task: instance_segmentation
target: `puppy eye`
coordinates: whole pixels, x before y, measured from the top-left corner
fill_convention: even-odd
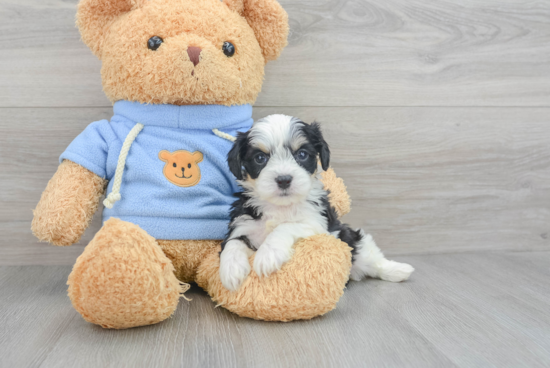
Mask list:
[[[190,169],[192,165],[189,163],[188,166],[189,170]]]
[[[175,163],[173,163],[173,167],[176,168],[177,166],[177,164]]]
[[[308,159],[310,155],[309,154],[307,151],[303,150],[299,150],[296,154],[296,158],[301,161],[304,161]]]
[[[222,50],[227,57],[232,57],[235,53],[235,47],[231,42],[225,41],[222,47]]]
[[[267,161],[267,155],[263,153],[259,153],[254,156],[254,158],[255,162],[260,165],[262,165],[266,163]]]
[[[147,43],[149,49],[154,51],[158,49],[163,42],[163,39],[157,36],[154,36],[150,38]]]

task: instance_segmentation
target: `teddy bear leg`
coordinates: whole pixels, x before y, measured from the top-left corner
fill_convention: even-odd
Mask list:
[[[173,264],[164,254],[154,238],[149,235],[137,225],[117,219],[110,218],[87,246],[75,264],[68,280],[68,293],[73,305],[86,321],[100,325],[105,328],[122,329],[153,324],[163,321],[174,313],[183,289],[181,284],[175,276]]]
[[[231,292],[224,288],[220,280],[219,271],[219,247],[216,252],[211,252],[200,266],[197,275],[197,283],[208,292],[215,302],[239,316],[262,320],[277,321],[287,321],[312,318],[326,313],[335,308],[336,304],[342,295],[350,274],[351,264],[351,247],[330,235],[317,235],[298,242],[295,246],[294,256],[278,271],[267,277],[260,278],[252,269],[248,277],[237,291]],[[252,267],[254,256],[251,256],[250,261]]]
[[[156,240],[164,253],[171,261],[175,269],[175,276],[182,282],[189,283],[195,281],[198,267],[209,254],[216,251],[219,251],[221,240]]]

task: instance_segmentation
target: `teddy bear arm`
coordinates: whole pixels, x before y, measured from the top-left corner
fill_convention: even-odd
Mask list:
[[[345,286],[349,279],[352,255],[351,250],[347,244],[327,234],[322,234],[303,239],[296,243],[294,256],[278,271],[267,277],[259,277],[255,271],[251,272],[238,291],[232,292],[226,289],[221,282],[219,274],[220,259],[219,254],[220,248],[209,253],[199,267],[196,278],[197,284],[208,292],[214,301],[219,305],[240,316],[261,320],[278,321],[286,321],[310,319],[328,312],[333,309],[344,292]],[[255,259],[253,255],[250,260],[251,269]]]
[[[105,192],[107,181],[76,163],[66,160],[60,164],[57,171],[49,182],[37,206],[33,212],[32,230],[34,235],[41,241],[45,241],[58,246],[67,246],[78,242],[91,221],[96,211],[101,197]]]
[[[336,211],[339,217],[341,217],[349,213],[351,209],[351,200],[344,182],[341,178],[337,177],[333,169],[330,168],[326,171],[322,172],[322,181],[324,185],[325,190],[329,191],[329,201]]]

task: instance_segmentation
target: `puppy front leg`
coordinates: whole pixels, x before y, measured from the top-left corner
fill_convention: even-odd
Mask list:
[[[257,250],[253,265],[254,269],[258,276],[268,276],[272,273],[280,269],[292,256],[294,251],[293,248],[294,243],[299,239],[315,235],[313,230],[303,224],[293,224],[289,223],[279,225],[269,234],[264,242]]]
[[[221,282],[225,288],[231,291],[235,291],[239,289],[241,285],[249,274],[251,270],[249,262],[249,258],[254,252],[240,238],[228,240],[220,256],[220,270],[219,268]]]

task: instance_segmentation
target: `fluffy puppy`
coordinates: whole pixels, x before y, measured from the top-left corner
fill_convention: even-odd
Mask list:
[[[367,235],[360,229],[355,230],[340,222],[328,199],[328,194],[319,178],[319,167],[326,171],[329,167],[330,151],[317,123],[307,124],[296,118],[283,115],[272,115],[256,122],[248,132],[239,134],[235,143],[228,155],[228,164],[243,190],[233,205],[229,230],[223,243],[220,255],[220,275],[222,283],[228,290],[237,290],[251,271],[249,257],[256,251],[253,268],[260,277],[267,276],[278,270],[292,257],[294,244],[297,240],[318,234],[329,233],[347,243],[352,249],[352,266],[350,279],[359,280],[366,276],[374,277],[394,282],[406,280],[415,269],[410,265],[387,260],[375,243],[371,235]]]

